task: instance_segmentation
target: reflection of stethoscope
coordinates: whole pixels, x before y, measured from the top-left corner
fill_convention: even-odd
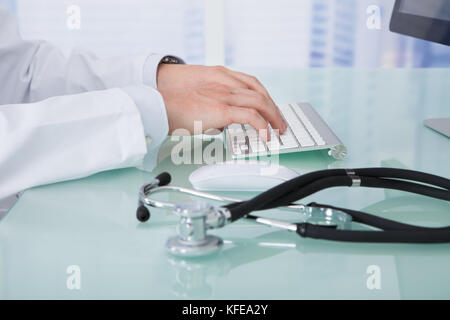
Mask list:
[[[152,182],[141,187],[139,197],[139,206],[137,210],[137,219],[143,223],[151,217],[146,206],[161,208],[172,208],[175,214],[179,216],[178,235],[169,239],[166,248],[175,255],[188,256],[197,256],[214,252],[222,246],[222,239],[207,234],[207,229],[216,229],[243,218],[251,219],[259,223],[295,232],[302,237],[337,241],[360,242],[407,243],[443,243],[450,242],[450,226],[436,228],[416,226],[398,222],[357,211],[314,203],[307,205],[299,205],[294,202],[324,189],[341,186],[353,187],[357,186],[400,190],[443,200],[450,201],[450,179],[416,171],[390,168],[366,168],[362,169],[335,169],[318,171],[303,175],[281,184],[248,200],[244,201],[179,187],[168,186],[171,180],[169,173],[163,173],[156,177]],[[217,207],[207,203],[198,201],[175,204],[154,200],[149,197],[158,192],[167,192],[174,191],[212,200],[232,202],[226,205]],[[253,216],[251,212],[271,209],[285,207],[303,214],[305,219],[303,223],[295,223]],[[351,221],[379,229],[368,231],[351,230]]]

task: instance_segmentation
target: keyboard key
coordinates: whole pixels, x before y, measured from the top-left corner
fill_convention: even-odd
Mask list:
[[[315,145],[314,141],[311,138],[306,129],[289,105],[284,105],[281,110],[292,131],[303,148],[304,147],[310,147]]]
[[[270,152],[271,151],[276,151],[280,150],[281,146],[281,144],[278,138],[276,136],[266,143],[266,144]]]
[[[228,126],[228,129],[232,129],[237,130],[242,129],[242,125],[240,124],[232,124]]]
[[[247,135],[249,138],[250,139],[254,139],[258,138],[258,134],[256,130],[252,127],[248,125],[244,125],[245,130]]]
[[[299,141],[302,147],[310,147],[315,146],[315,144],[310,137],[298,137],[299,139]]]
[[[274,131],[272,127],[269,124],[269,131],[271,139],[271,140],[274,139],[278,140],[280,143],[279,132],[280,131]]]
[[[233,124],[229,126],[228,125],[228,129],[230,140],[231,138],[232,143],[239,143],[237,144],[245,143],[245,134],[240,124]]]
[[[283,149],[288,148],[294,148],[298,147],[298,143],[292,132],[290,128],[288,128],[284,134],[280,136],[280,138],[282,142],[283,145],[282,146]]]
[[[252,152],[265,152],[266,150],[264,142],[261,140],[256,130],[252,127],[248,125],[245,125],[244,127],[246,131],[249,141]]]
[[[255,152],[259,153],[260,152],[265,152],[266,150],[265,144],[259,139],[260,140],[249,140],[252,151]]]
[[[325,142],[315,128],[307,117],[304,113],[300,106],[297,104],[292,104],[292,106],[295,111],[315,141],[318,145],[325,145]]]

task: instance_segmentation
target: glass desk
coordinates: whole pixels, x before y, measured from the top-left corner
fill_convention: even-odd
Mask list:
[[[188,175],[202,164],[172,165],[170,153],[175,142],[168,140],[160,152],[160,163],[152,173],[132,168],[105,172],[83,179],[44,186],[28,190],[0,222],[0,299],[52,298],[73,299],[83,298],[220,299],[251,299],[368,298],[372,299],[450,298],[450,244],[428,245],[353,244],[303,239],[294,234],[243,221],[212,232],[224,238],[225,244],[221,253],[193,260],[175,258],[166,254],[164,245],[168,237],[175,234],[176,219],[167,211],[153,209],[151,221],[141,225],[135,218],[138,188],[162,171],[171,172],[174,185],[189,186]],[[280,156],[280,163],[302,173],[325,168],[384,166],[415,169],[450,177],[450,139],[423,126],[423,119],[450,116],[450,70],[382,70],[316,69],[312,70],[247,70],[260,78],[278,102],[310,101],[348,148],[349,154],[345,160],[335,161],[324,152],[307,152]],[[450,225],[450,203],[395,191],[341,188],[322,192],[308,198],[304,202],[316,201],[370,212],[401,221],[426,225]],[[79,268],[80,289],[71,289],[67,284],[73,274],[71,267]],[[295,213],[288,214],[273,210],[270,214],[295,219]],[[180,201],[179,195],[161,195],[160,199]],[[239,197],[249,197],[254,194],[239,193]]]

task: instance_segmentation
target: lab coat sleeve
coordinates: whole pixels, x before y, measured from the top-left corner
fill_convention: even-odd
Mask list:
[[[143,123],[139,109],[131,97],[123,89],[109,89],[72,95],[53,97],[37,103],[0,105],[0,199],[37,185],[83,177],[103,170],[140,165],[146,153],[146,142]]]
[[[156,88],[156,74],[159,63],[167,55],[161,54],[146,54],[128,57],[99,58],[93,54],[79,49],[74,50],[67,57],[57,48],[45,41],[26,41],[21,38],[16,21],[5,9],[0,6],[0,77],[2,85],[0,87],[0,104],[31,102],[37,102],[53,96],[73,94],[95,90],[100,90],[131,85],[145,85]]]
[[[162,144],[165,140],[168,134],[169,128],[167,114],[164,101],[160,93],[156,90],[150,87],[144,86],[129,86],[122,89],[132,98],[139,110],[144,128],[144,132],[146,136],[151,138],[151,143],[147,145],[147,153],[142,164],[138,166],[141,170],[152,171],[157,166],[159,149]]]

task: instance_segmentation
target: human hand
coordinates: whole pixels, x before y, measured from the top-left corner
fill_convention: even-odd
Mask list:
[[[282,134],[286,130],[287,126],[278,109],[265,88],[255,77],[238,72],[232,71],[224,67],[210,67],[190,65],[160,64],[157,77],[158,89],[163,96],[168,113],[170,133],[179,128],[188,129],[192,134],[194,121],[202,121],[204,131],[213,128],[219,129],[233,123],[251,124],[257,130],[268,128],[268,123]]]
[[[270,139],[268,127],[268,119],[275,119],[279,114],[278,110],[267,105],[265,98],[256,92],[248,89],[232,88],[221,84],[213,83],[209,83],[193,88],[187,88],[183,90],[159,90],[165,102],[169,124],[169,133],[171,134],[177,129],[186,129],[190,134],[194,134],[194,121],[201,121],[203,132],[212,129],[221,129],[233,123],[251,124],[260,134],[261,139],[266,140]],[[279,132],[283,132],[287,129],[283,119],[281,119],[283,128]]]

